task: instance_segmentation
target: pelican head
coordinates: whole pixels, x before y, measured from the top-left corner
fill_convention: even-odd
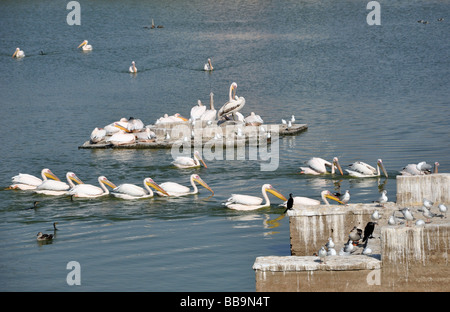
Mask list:
[[[380,167],[384,174],[387,179],[388,177],[388,175],[383,163],[381,159],[378,159],[377,161],[377,165]]]
[[[112,188],[113,189],[117,187],[115,184],[110,181],[104,176],[100,176],[99,179],[100,182]]]
[[[175,114],[174,115],[174,116],[182,120],[183,121],[188,121],[188,119],[182,116],[178,113],[177,113]]]
[[[43,172],[46,177],[57,181],[60,181],[60,179],[54,174],[53,173],[50,169],[46,168],[44,170],[43,168]]]
[[[326,198],[336,201],[341,204],[345,205],[345,203],[343,202],[337,197],[330,192],[330,191],[327,190],[322,192],[325,194],[323,194],[325,198]]]
[[[83,184],[83,182],[77,177],[75,173],[71,172],[69,172],[65,175],[67,175],[67,178],[78,184]]]
[[[145,184],[151,187],[167,196],[171,196],[162,188],[151,178],[146,178],[144,181]]]
[[[196,182],[198,183],[210,191],[214,196],[214,191],[209,187],[207,183],[202,180],[199,175],[195,174],[193,176],[192,174],[192,179]]]
[[[79,48],[88,44],[88,42],[89,41],[85,40],[77,47]]]
[[[22,57],[23,52],[19,49],[21,48],[17,47],[13,55],[12,54],[12,58],[17,57],[17,58]],[[22,52],[21,54],[20,52],[21,52]]]
[[[339,161],[337,157],[334,157],[333,160],[333,165],[337,167],[337,168],[341,174],[342,176],[343,174],[343,172],[339,163]]]
[[[207,168],[207,166],[200,155],[201,154],[197,151],[194,151],[194,157],[202,163],[205,168]]]
[[[263,187],[264,190],[270,193],[275,196],[284,201],[287,201],[286,197],[283,195],[278,191],[274,188],[273,187],[273,186],[269,184],[265,184]]]

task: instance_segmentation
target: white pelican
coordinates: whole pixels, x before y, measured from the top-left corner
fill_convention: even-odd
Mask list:
[[[208,58],[207,62],[204,66],[204,71],[212,71],[214,69],[212,65],[211,60],[212,59]]]
[[[191,121],[197,120],[195,119],[200,119],[203,114],[206,110],[206,106],[204,106],[200,100],[198,100],[197,105],[191,108],[191,109],[190,113]]]
[[[137,73],[137,67],[135,65],[135,61],[132,61],[132,64],[129,68],[129,72],[132,73]]]
[[[304,167],[300,167],[301,171],[299,172],[302,174],[308,174],[317,175],[327,173],[327,167],[331,167],[331,173],[334,174],[335,172],[335,166],[343,176],[343,172],[339,163],[339,161],[337,157],[333,157],[333,162],[331,163],[321,158],[315,157],[313,157],[304,163],[308,166]]]
[[[193,173],[190,177],[190,182],[193,188],[193,191],[191,192],[189,187],[184,186],[174,182],[165,182],[159,185],[164,190],[171,196],[176,196],[174,197],[193,194],[197,194],[198,193],[198,189],[195,183],[196,182],[198,183],[210,191],[214,196],[214,191],[201,179],[199,175]],[[163,193],[158,191],[157,190],[157,194],[160,196],[168,196]]]
[[[12,182],[15,183],[11,185],[7,188],[11,189],[28,190],[33,190],[42,183],[49,178],[56,180],[60,180],[47,168],[43,168],[41,172],[42,179],[32,175],[19,173],[18,175],[12,177]]]
[[[23,50],[20,50],[20,48],[16,48],[16,49],[13,55],[11,56],[14,58],[21,58],[25,57],[25,54]]]
[[[164,123],[173,123],[187,121],[187,119],[178,113],[175,114],[170,116],[168,114],[164,114],[164,116],[159,118],[155,123],[155,124]]]
[[[268,197],[267,192],[268,192],[281,199],[287,202],[287,200],[280,192],[273,188],[273,186],[269,184],[264,184],[261,189],[262,194],[263,198],[258,197],[254,196],[247,195],[233,194],[227,201],[224,205],[230,209],[241,210],[253,210],[261,208],[270,206],[270,201]],[[263,199],[266,201],[263,204]]]
[[[232,114],[234,119],[234,113],[235,113],[239,111],[244,107],[245,103],[245,98],[243,97],[236,97],[235,93],[237,86],[236,82],[234,82],[230,85],[229,94],[229,98],[228,102],[223,105],[218,112],[218,118],[225,117],[228,115]]]
[[[100,187],[94,185],[88,184],[80,184],[76,185],[70,189],[66,194],[74,197],[83,198],[93,198],[102,196],[110,194],[108,190],[105,185],[107,185],[113,189],[116,188],[116,185],[108,180],[105,176],[99,176],[98,180]]]
[[[351,169],[346,169],[346,170],[350,176],[357,177],[375,177],[380,176],[380,167],[387,179],[388,175],[384,167],[383,163],[381,159],[377,159],[377,169],[372,166],[371,166],[366,163],[359,161],[355,162],[348,167]]]
[[[90,51],[92,50],[92,46],[88,44],[88,42],[89,41],[85,40],[78,46],[78,48],[82,47],[82,50],[85,51]]]
[[[306,197],[296,196],[297,197],[293,197],[293,206],[295,207],[299,207],[309,205],[320,205],[322,201]],[[327,190],[325,190],[321,192],[321,198],[325,205],[330,205],[327,199],[327,198],[336,201],[341,204],[346,204],[340,200],[340,199]],[[287,201],[280,205],[280,206],[287,207]]]
[[[135,135],[131,133],[127,133],[124,129],[127,129],[122,126],[121,126],[116,123],[115,126],[119,128],[120,130],[119,132],[115,133],[105,141],[108,143],[110,143],[116,146],[123,145],[131,144],[135,143],[136,139]]]
[[[105,132],[106,130],[106,135],[111,135],[115,133],[120,131],[120,129],[114,125],[117,123],[121,123],[126,124],[124,123],[128,122],[128,119],[123,117],[118,121],[113,122],[105,126],[104,125]]]
[[[59,180],[53,173],[48,173],[53,176],[53,180],[47,180],[43,181],[43,183],[36,187],[35,192],[39,194],[50,195],[65,195],[69,189],[75,187],[73,181],[79,184],[84,183],[72,172],[67,172],[66,177],[68,184]]]
[[[207,166],[201,157],[199,152],[198,151],[194,151],[193,156],[193,158],[184,156],[180,156],[178,157],[172,162],[176,167],[184,169],[185,168],[197,168],[201,166],[202,163],[205,168],[207,168]]]
[[[208,120],[215,121],[216,119],[217,112],[216,109],[214,108],[214,104],[213,97],[214,95],[212,91],[210,94],[210,109],[205,111],[201,116],[200,119],[203,120],[210,121]]]
[[[129,133],[132,132],[138,132],[144,129],[144,123],[139,119],[132,117],[131,117],[125,121],[124,122],[122,118],[120,121],[114,123],[114,126],[125,132]]]
[[[156,134],[149,128],[145,128],[145,130],[138,132],[134,133],[135,136],[137,141],[142,142],[153,142],[156,138]]]
[[[97,143],[102,141],[105,140],[106,134],[107,133],[105,129],[96,127],[91,133],[90,138],[91,143]]]
[[[245,124],[248,125],[255,126],[259,126],[263,124],[263,120],[258,114],[257,116],[254,112],[250,112],[252,113],[244,119]]]
[[[153,197],[154,193],[150,187],[152,187],[167,196],[169,196],[169,194],[150,178],[144,178],[143,182],[145,189],[139,186],[132,184],[125,183],[120,185],[113,189],[114,190],[110,193],[115,197],[128,200],[135,199],[140,199]]]

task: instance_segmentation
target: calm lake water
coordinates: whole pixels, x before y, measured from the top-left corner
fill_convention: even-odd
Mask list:
[[[439,162],[441,173],[450,169],[449,118],[450,3],[446,1],[381,1],[381,26],[368,26],[366,1],[136,1],[81,1],[81,26],[68,26],[66,3],[59,1],[0,1],[0,100],[2,112],[0,182],[0,291],[255,291],[255,277],[252,265],[257,256],[289,255],[289,219],[282,217],[281,201],[273,197],[272,206],[251,212],[238,212],[226,208],[221,204],[233,193],[261,195],[261,185],[268,182],[284,194],[318,198],[321,190],[350,190],[353,202],[367,203],[377,199],[381,190],[386,189],[390,200],[395,202],[396,174],[404,165],[421,161]],[[151,125],[165,113],[187,115],[199,99],[208,104],[209,92],[214,92],[217,109],[227,101],[229,85],[234,81],[238,84],[237,94],[246,98],[243,115],[255,111],[267,124],[278,123],[294,114],[298,123],[308,123],[309,129],[297,136],[281,138],[279,142],[279,165],[276,171],[260,171],[260,160],[210,160],[207,169],[181,170],[173,168],[170,150],[78,150],[95,127],[102,127],[123,117],[136,117]],[[29,192],[4,190],[18,172],[37,175],[45,166],[62,178],[72,170],[86,183],[97,184],[98,175],[105,175],[116,184],[129,183],[140,185],[145,177],[152,177],[156,182],[175,181],[187,185],[190,174],[196,172],[216,191],[213,198],[205,188],[197,195],[180,198],[127,201],[110,198],[71,201],[68,197],[43,196]],[[356,179],[338,176],[313,177],[298,175],[299,166],[313,155],[329,159],[338,156],[343,167],[358,160],[373,164],[381,157],[390,175],[388,179]],[[81,267],[81,286],[69,286],[66,281],[69,261],[78,261]],[[39,231],[50,233],[56,220],[59,229],[52,244],[37,244],[36,235]],[[93,47],[93,52],[83,53],[77,47],[86,38]],[[10,58],[17,46],[23,49],[27,57],[18,60]],[[201,70],[210,57],[215,69],[211,74]],[[128,68],[134,59],[139,71],[134,77],[128,73]],[[37,210],[25,210],[36,200],[41,201]],[[152,18],[162,29],[149,29]],[[417,23],[419,19],[428,20],[428,24]]]

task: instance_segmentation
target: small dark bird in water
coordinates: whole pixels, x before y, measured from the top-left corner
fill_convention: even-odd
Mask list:
[[[286,208],[285,212],[288,210],[292,209],[294,202],[294,200],[292,196],[294,194],[290,193],[289,196],[289,198],[287,202],[287,210]]]
[[[40,241],[46,241],[51,240],[53,239],[53,235],[51,234],[44,234],[41,232],[40,231],[37,235],[37,240]]]
[[[438,18],[437,21],[443,21],[445,19],[443,18]]]
[[[372,236],[376,223],[377,225],[377,222],[368,222],[364,230],[364,234],[363,241],[364,242],[370,238],[373,238],[373,234]]]
[[[33,206],[25,209],[32,209],[39,208],[37,206],[39,202],[40,201],[34,201]]]
[[[46,54],[42,49],[39,53],[39,55],[46,55]]]

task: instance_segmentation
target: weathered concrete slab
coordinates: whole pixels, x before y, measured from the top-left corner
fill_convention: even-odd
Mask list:
[[[397,205],[421,205],[424,198],[425,198],[437,203],[443,203],[450,204],[450,173],[438,173],[434,174],[415,176],[404,176],[400,175],[396,177],[397,185]]]

